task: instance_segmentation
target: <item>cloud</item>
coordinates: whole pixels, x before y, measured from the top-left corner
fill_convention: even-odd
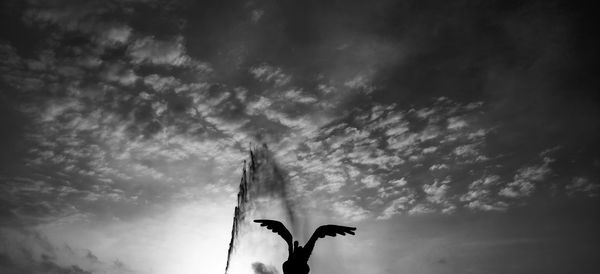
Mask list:
[[[389,219],[392,217],[406,211],[408,208],[416,202],[415,199],[414,193],[409,193],[408,195],[399,197],[393,200],[382,212],[376,219],[383,220]]]
[[[103,29],[98,38],[101,43],[110,45],[123,44],[127,43],[131,36],[132,32],[132,28],[126,25],[117,25],[111,26]]]
[[[509,204],[503,201],[498,201],[494,199],[493,189],[502,184],[498,175],[488,175],[475,181],[470,184],[468,192],[464,194],[460,197],[460,201],[467,202],[467,208],[472,210],[491,211],[505,211],[509,206]]]
[[[415,215],[426,214],[435,212],[435,210],[423,204],[417,204],[417,205],[410,209],[408,212],[409,215]]]
[[[52,31],[52,43],[37,46],[45,49],[24,54],[7,43],[2,43],[2,80],[32,98],[14,103],[33,123],[24,138],[28,143],[26,163],[50,177],[61,175],[60,180],[40,180],[40,186],[8,184],[9,191],[25,196],[28,191],[46,195],[39,203],[26,203],[16,212],[24,216],[38,216],[42,211],[62,216],[73,201],[84,201],[95,214],[98,204],[113,203],[138,205],[153,197],[165,202],[182,192],[178,185],[197,184],[215,191],[233,192],[226,182],[232,167],[244,157],[242,152],[249,141],[267,141],[296,178],[299,197],[316,194],[326,197],[339,192],[338,211],[356,206],[360,216],[382,216],[387,219],[400,212],[450,212],[455,204],[474,210],[498,210],[512,206],[512,198],[530,196],[537,186],[559,171],[550,170],[550,165],[527,163],[523,151],[498,152],[495,146],[504,143],[501,123],[489,118],[489,102],[471,101],[467,98],[431,96],[412,102],[380,97],[387,87],[380,69],[396,67],[408,49],[403,43],[358,35],[328,37],[324,43],[315,49],[317,57],[327,48],[327,59],[336,59],[333,69],[326,64],[312,74],[304,74],[309,63],[279,62],[276,57],[266,61],[258,56],[227,73],[215,67],[214,74],[196,72],[200,62],[191,57],[212,55],[196,52],[195,40],[182,26],[177,26],[177,36],[166,36],[174,29],[160,25],[172,18],[157,18],[156,33],[141,29],[134,19],[140,13],[128,7],[146,4],[131,2],[107,5],[103,2],[74,3],[58,1],[47,5],[30,4],[23,18],[32,29]],[[254,29],[271,19],[272,9],[249,7],[242,19]],[[564,189],[571,193],[587,193],[587,184],[573,178]],[[486,185],[485,174],[498,174],[507,179]],[[370,199],[346,202],[354,192]],[[82,38],[70,46],[67,34]],[[259,45],[239,43],[249,51]],[[457,179],[450,183],[442,183],[446,175]],[[119,8],[125,16],[110,16]],[[507,155],[514,155],[514,161],[505,161]],[[550,157],[551,152],[543,152],[541,157]],[[196,182],[201,173],[207,178]],[[136,188],[140,181],[148,183]],[[197,167],[203,171],[189,171]]]
[[[135,73],[133,69],[129,68],[123,63],[114,63],[105,67],[104,72],[103,70],[102,75],[105,80],[118,83],[124,86],[130,86],[136,83],[139,78],[139,76]]]
[[[77,112],[83,110],[84,106],[79,100],[73,99],[66,99],[62,100],[55,100],[47,102],[45,109],[42,114],[42,121],[46,122],[50,122],[54,121],[61,116],[70,112]]]
[[[447,129],[452,130],[458,130],[467,127],[468,125],[466,121],[459,117],[451,117],[447,119],[448,123]]]
[[[433,203],[441,203],[445,202],[446,194],[449,188],[448,183],[450,182],[449,180],[439,181],[436,180],[435,182],[431,184],[427,184],[423,185],[423,190],[427,196],[427,200]]]
[[[313,103],[317,102],[317,98],[314,97],[307,94],[303,90],[299,89],[290,89],[292,90],[285,91],[283,95],[284,98],[291,101],[300,103],[304,103],[308,104],[309,103]]]
[[[431,166],[430,166],[429,170],[433,171],[438,170],[448,169],[449,167],[445,164],[435,164]]]
[[[407,183],[406,179],[404,177],[402,178],[401,178],[397,180],[393,180],[389,182],[389,184],[395,187],[402,187],[406,185]]]
[[[253,9],[251,13],[251,21],[254,23],[256,23],[261,19],[265,12],[263,11],[265,10],[257,9]]]
[[[464,145],[457,147],[454,149],[454,153],[458,156],[463,156],[461,157],[468,156],[475,156],[479,155],[479,153],[477,149],[477,144],[471,144],[467,145]]]
[[[69,245],[59,246],[48,240],[48,237],[35,229],[24,228],[18,229],[2,227],[0,230],[0,239],[4,244],[0,249],[0,268],[9,273],[42,273],[87,274],[109,271],[110,266],[101,261],[87,249],[73,249]]]
[[[361,207],[351,200],[345,200],[341,201],[337,201],[332,204],[332,211],[342,218],[350,221],[355,222],[366,219],[370,216],[370,212]]]
[[[253,263],[252,264],[252,268],[254,272],[254,274],[278,274],[278,273],[277,269],[273,266],[268,266],[260,262],[255,262]]]
[[[499,201],[494,202],[490,204],[484,203],[483,201],[477,200],[473,200],[475,201],[470,201],[467,206],[468,208],[473,209],[484,211],[505,211],[508,207],[510,205],[505,202]]]
[[[89,31],[95,28],[97,16],[109,11],[108,5],[104,5],[98,1],[90,1],[85,3],[61,1],[57,1],[49,5],[36,5],[37,3],[33,2],[31,8],[26,11],[24,19],[28,22],[34,21],[55,24],[66,30],[74,31],[73,30]]]
[[[499,193],[502,196],[513,198],[520,198],[528,196],[532,194],[535,189],[535,185],[534,183],[543,181],[550,175],[552,171],[549,166],[554,160],[548,157],[544,157],[541,164],[530,166],[523,167],[518,170],[514,177],[514,181],[508,183],[506,187],[502,188]]]
[[[339,172],[327,172],[323,175],[326,181],[327,182],[315,188],[315,191],[326,191],[333,194],[339,192],[340,188],[341,188],[345,185],[346,185],[347,180],[343,173]]]
[[[374,89],[374,87],[370,84],[370,80],[371,76],[369,72],[364,74],[358,74],[344,82],[344,85],[349,88],[354,89],[360,90],[366,94],[371,93]]]
[[[502,186],[498,183],[489,183],[494,177],[480,179],[487,188],[473,187],[462,193],[448,193],[462,190],[461,182],[456,182],[456,189],[451,189],[449,180],[435,177],[440,176],[474,176],[464,174],[464,168],[476,168],[494,159],[485,155],[486,144],[485,139],[492,132],[491,128],[481,127],[469,113],[474,110],[481,110],[481,103],[458,104],[446,98],[435,100],[431,107],[418,110],[401,111],[396,105],[374,105],[366,111],[361,111],[329,124],[318,131],[314,138],[310,138],[303,143],[306,149],[287,162],[288,167],[297,170],[301,176],[314,176],[326,182],[317,185],[313,190],[326,192],[337,191],[349,193],[377,188],[377,197],[369,202],[374,208],[368,208],[372,216],[377,216],[381,219],[391,218],[395,213],[408,212],[412,209],[411,214],[427,212],[438,212],[449,214],[455,211],[458,205],[474,210],[504,210],[511,205],[500,200],[504,196],[496,194]],[[392,202],[413,192],[410,205],[403,199]],[[461,124],[451,129],[446,128],[448,121]],[[269,108],[274,102],[263,100],[264,104],[256,104]],[[522,176],[531,176],[531,172],[524,169]],[[340,171],[337,167],[341,165],[346,166],[346,171]],[[302,186],[310,188],[311,183],[304,182]],[[425,183],[426,178],[430,178],[435,183]],[[462,119],[472,121],[468,123],[461,123]],[[497,169],[490,164],[489,170]],[[404,183],[400,187],[394,183]],[[418,200],[422,206],[416,206]],[[397,180],[398,176],[405,180]],[[375,208],[384,206],[380,210]]]
[[[569,198],[597,197],[597,179],[577,157],[594,157],[590,150],[576,148],[568,138],[594,138],[587,123],[567,123],[569,131],[559,121],[588,121],[587,115],[573,116],[581,96],[570,94],[555,105],[546,104],[550,98],[535,91],[533,80],[545,76],[535,72],[545,60],[527,60],[521,77],[506,79],[516,59],[506,58],[505,53],[519,52],[518,56],[529,56],[530,46],[505,50],[466,48],[436,44],[438,39],[468,37],[473,28],[453,37],[452,28],[464,23],[428,27],[424,33],[407,22],[402,25],[402,37],[383,35],[392,27],[377,23],[375,34],[367,21],[386,17],[388,7],[404,5],[378,4],[376,12],[359,9],[360,20],[356,21],[353,3],[344,7],[342,13],[311,14],[310,8],[299,13],[307,22],[296,22],[298,16],[281,15],[279,7],[253,3],[240,7],[209,7],[187,11],[197,4],[147,1],[57,1],[6,5],[10,28],[0,44],[0,68],[3,85],[0,143],[4,147],[0,181],[2,216],[14,224],[66,223],[104,227],[94,221],[143,219],[175,204],[207,199],[235,200],[236,171],[250,142],[266,141],[290,171],[294,198],[310,200],[306,207],[327,208],[334,215],[353,220],[389,219],[401,214],[450,213],[457,206],[474,211],[504,211],[533,199],[552,199],[537,189],[564,190]],[[514,95],[532,104],[508,100],[497,89],[518,90],[520,86],[532,89]],[[558,121],[539,119],[539,115],[564,106],[568,101],[566,115],[552,114]],[[571,132],[563,139],[537,132],[541,126],[552,132]],[[557,163],[529,162],[533,155],[557,158]],[[538,153],[541,146],[554,147],[553,141],[565,145],[563,150]],[[106,258],[94,248],[87,262]],[[562,83],[545,83],[542,90],[563,87]],[[498,45],[493,32],[482,44]],[[195,58],[214,59],[214,67]],[[571,27],[557,22],[559,33]],[[48,261],[61,256],[45,252]],[[74,250],[78,257],[85,257],[86,251]],[[67,262],[54,263],[65,268],[74,264]],[[507,20],[497,20],[501,31]],[[498,109],[506,109],[511,115],[500,114]],[[499,68],[494,68],[496,60],[503,60]],[[455,51],[432,54],[441,49]],[[462,50],[477,57],[461,55]],[[598,112],[587,106],[590,115]],[[82,271],[92,270],[80,264]]]
[[[377,187],[381,184],[380,180],[377,176],[373,175],[369,175],[365,177],[360,181],[368,188],[373,188]]]
[[[437,147],[433,147],[434,146],[430,147],[427,147],[422,150],[423,153],[426,154],[432,153],[436,152],[438,148]]]
[[[95,263],[99,262],[98,256],[97,258],[89,249],[88,252],[85,257],[91,261],[91,262]]]
[[[105,15],[117,12],[118,6],[108,4],[101,1],[74,2],[72,1],[56,1],[42,5],[31,0],[30,5],[23,18],[26,23],[43,25],[50,24],[58,27],[65,32],[80,32],[91,36],[92,40],[102,47],[110,46],[116,46],[126,44],[131,36],[133,29],[127,25],[114,19],[107,19]],[[55,35],[65,35],[62,33],[55,33]]]
[[[531,195],[531,194],[535,188],[535,186],[532,182],[523,180],[517,180],[512,182],[508,183],[506,187],[500,190],[499,194],[506,197],[513,198],[520,198],[525,197]]]
[[[134,63],[147,63],[157,65],[184,66],[191,63],[191,58],[186,54],[184,45],[183,44],[183,37],[177,37],[172,40],[157,40],[151,36],[146,37],[135,40],[129,47],[128,51]]]
[[[174,89],[182,86],[178,79],[172,76],[163,77],[156,74],[152,74],[143,78],[143,82],[148,86],[153,88],[152,89],[158,92],[163,92],[169,89]]]
[[[597,197],[600,192],[600,184],[592,182],[592,181],[585,177],[574,177],[569,184],[565,186],[565,190],[569,196],[574,196],[578,194],[582,194],[591,197]]]
[[[248,103],[246,107],[248,111],[248,113],[252,115],[256,115],[265,112],[268,108],[268,107],[272,105],[272,101],[268,98],[263,96],[261,96],[256,100],[252,101]]]
[[[257,80],[268,83],[273,83],[277,87],[279,87],[287,84],[291,81],[291,77],[283,72],[281,68],[279,68],[266,64],[262,64],[257,66],[252,67],[249,71]]]

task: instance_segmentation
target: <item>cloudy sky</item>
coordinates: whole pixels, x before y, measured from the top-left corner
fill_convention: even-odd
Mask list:
[[[600,266],[600,145],[600,97],[598,93],[598,44],[591,8],[555,1],[300,1],[283,0],[153,1],[5,0],[0,6],[0,273],[223,273],[242,163],[252,144],[266,143],[285,174],[294,199],[310,218],[359,227],[355,237],[328,239],[310,261],[314,273],[597,273]]]

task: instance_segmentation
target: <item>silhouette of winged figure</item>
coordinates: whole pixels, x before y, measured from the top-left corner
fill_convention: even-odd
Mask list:
[[[304,247],[300,246],[299,245],[298,241],[293,241],[293,246],[292,243],[293,237],[284,225],[279,221],[263,219],[258,219],[253,221],[281,236],[285,240],[288,245],[289,256],[287,261],[284,262],[282,267],[284,274],[309,274],[310,269],[307,263],[317,239],[327,236],[345,235],[348,234],[354,235],[356,228],[329,224],[318,227]]]

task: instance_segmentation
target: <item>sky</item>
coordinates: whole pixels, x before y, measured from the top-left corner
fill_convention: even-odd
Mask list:
[[[321,239],[310,262],[313,273],[424,273],[597,273],[600,266],[600,145],[600,101],[598,77],[598,41],[591,7],[560,1],[324,1],[258,0],[254,1],[128,0],[118,1],[36,0],[7,0],[0,2],[0,273],[223,273],[242,168],[252,146],[266,144],[281,170],[294,204],[310,222],[294,236],[305,240],[319,223],[333,223],[358,227],[356,236]],[[247,274],[281,273],[280,264],[248,266]]]

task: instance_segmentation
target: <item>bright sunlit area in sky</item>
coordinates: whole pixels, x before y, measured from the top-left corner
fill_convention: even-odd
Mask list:
[[[39,227],[39,231],[45,235],[49,244],[63,247],[68,245],[69,249],[57,250],[60,257],[70,257],[69,251],[81,254],[88,257],[94,256],[108,262],[116,272],[137,269],[141,270],[147,273],[180,273],[184,274],[201,273],[224,273],[227,249],[230,233],[232,207],[226,205],[208,204],[199,202],[188,204],[175,204],[162,214],[156,216],[150,215],[126,221],[116,219],[94,222],[87,222],[80,220],[73,220],[69,223],[52,223]],[[91,269],[105,267],[98,262],[93,261],[87,263]],[[127,262],[127,266],[121,265],[117,262]],[[119,266],[126,269],[118,270]],[[93,249],[93,254],[87,252]]]

